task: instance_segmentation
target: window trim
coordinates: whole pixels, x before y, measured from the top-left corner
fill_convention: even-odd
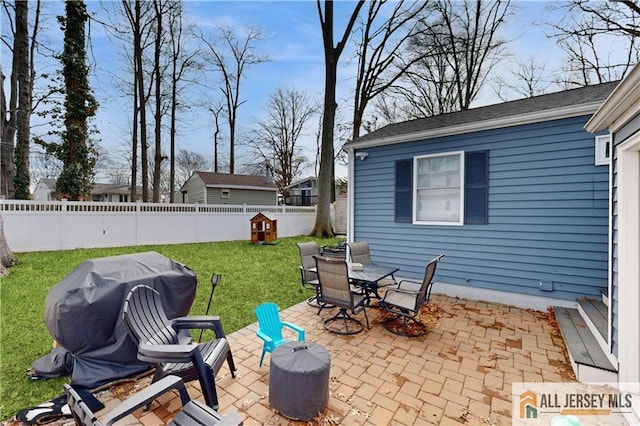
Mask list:
[[[412,219],[412,223],[416,225],[456,226],[463,226],[465,217],[465,208],[464,204],[465,200],[465,152],[463,151],[455,151],[445,152],[415,156],[413,158],[413,170]],[[426,221],[417,219],[419,202],[417,198],[418,190],[418,164],[420,160],[427,158],[446,157],[455,156],[459,156],[460,164],[459,171],[460,175],[459,198],[459,218],[457,222],[449,221]]]
[[[225,188],[221,188],[220,191],[220,198],[223,199],[230,199],[231,197],[231,189]]]

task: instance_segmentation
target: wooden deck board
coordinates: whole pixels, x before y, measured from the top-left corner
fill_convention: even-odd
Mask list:
[[[602,302],[594,299],[584,298],[578,299],[578,303],[582,308],[604,340],[607,341],[608,311],[607,306]]]
[[[591,366],[610,371],[616,371],[604,352],[602,350],[586,324],[577,309],[554,307],[557,321],[568,349],[571,353],[572,357],[576,363]]]

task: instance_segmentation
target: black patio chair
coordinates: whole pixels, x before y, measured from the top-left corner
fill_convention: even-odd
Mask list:
[[[354,242],[348,243],[349,258],[352,263],[360,264],[364,266],[368,266],[374,263],[371,256],[368,242],[363,241]],[[369,292],[369,296],[378,299],[380,299],[378,288],[397,284],[393,273],[390,278],[376,283],[375,289]],[[359,283],[360,286],[367,288],[367,283]],[[358,280],[353,280],[354,283],[358,284]]]
[[[314,240],[308,242],[296,243],[300,253],[301,261],[300,269],[302,286],[307,289],[312,289],[315,293],[315,295],[308,298],[307,301],[308,305],[314,307],[319,308],[317,314],[318,314],[325,308],[332,308],[334,307],[319,303],[318,295],[320,291],[318,279],[315,270],[315,261],[314,257],[322,254],[321,249]]]
[[[320,289],[319,298],[321,303],[327,303],[335,306],[339,308],[338,313],[332,317],[324,320],[323,324],[325,329],[330,332],[337,334],[347,335],[356,334],[363,331],[363,325],[361,321],[349,314],[349,312],[356,314],[364,312],[367,328],[370,328],[366,310],[366,306],[368,298],[365,295],[352,290],[349,280],[346,260],[316,256],[315,259]],[[339,328],[332,327],[333,323],[338,321],[342,321],[343,327]]]
[[[106,414],[102,421],[98,421],[96,416],[77,392],[69,384],[64,384],[64,388],[67,395],[67,401],[73,417],[77,425],[86,426],[109,426],[140,408],[151,403],[155,399],[173,389],[179,392],[182,404],[182,408],[168,424],[177,426],[188,425],[217,426],[242,426],[243,422],[238,413],[232,412],[223,416],[196,400],[191,400],[185,388],[183,381],[177,376],[168,376],[148,387],[135,394]]]
[[[422,282],[407,280],[403,280],[398,283],[397,287],[392,287],[387,290],[383,298],[378,302],[378,307],[395,315],[384,321],[384,327],[392,333],[409,337],[417,337],[425,335],[427,332],[426,326],[417,319],[421,307],[428,303],[430,295],[437,264],[444,255],[442,253],[427,263],[425,270],[425,274]],[[402,319],[402,330],[396,330],[391,323],[400,318]]]
[[[123,316],[131,338],[138,346],[138,359],[154,364],[156,369],[152,382],[155,382],[168,375],[177,375],[187,382],[198,379],[200,383],[206,404],[215,409],[219,408],[215,384],[215,376],[226,360],[233,378],[235,375],[235,367],[231,351],[219,317],[215,316],[193,316],[168,319],[164,311],[159,293],[151,287],[144,285],[138,285],[131,290],[125,301]],[[179,330],[206,329],[215,331],[215,339],[196,345],[191,343],[191,338],[185,340],[184,335],[179,335]]]
[[[371,265],[373,262],[370,253],[369,244],[365,241],[360,241],[358,242],[352,242],[348,244],[349,252],[350,259],[352,263],[359,263],[363,265]]]

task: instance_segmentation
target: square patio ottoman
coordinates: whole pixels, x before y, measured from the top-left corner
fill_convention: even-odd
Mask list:
[[[270,404],[286,417],[296,420],[308,421],[312,419],[325,409],[328,403],[329,393],[330,353],[319,344],[304,342],[289,342],[279,346],[272,352],[270,364],[269,399]]]

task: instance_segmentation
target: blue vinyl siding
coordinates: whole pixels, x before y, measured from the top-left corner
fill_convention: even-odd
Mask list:
[[[447,255],[438,266],[436,281],[513,292],[566,299],[574,299],[581,296],[599,296],[599,290],[607,286],[608,168],[594,165],[594,137],[582,129],[588,117],[574,118],[400,144],[367,148],[368,159],[354,163],[354,240],[368,240],[375,261],[400,267],[399,276],[421,277],[426,261],[439,253]],[[395,165],[397,161],[410,159],[414,156],[454,151],[487,151],[489,164],[488,183],[488,224],[467,224],[457,227],[395,223]],[[553,292],[539,290],[540,281],[554,281]]]

